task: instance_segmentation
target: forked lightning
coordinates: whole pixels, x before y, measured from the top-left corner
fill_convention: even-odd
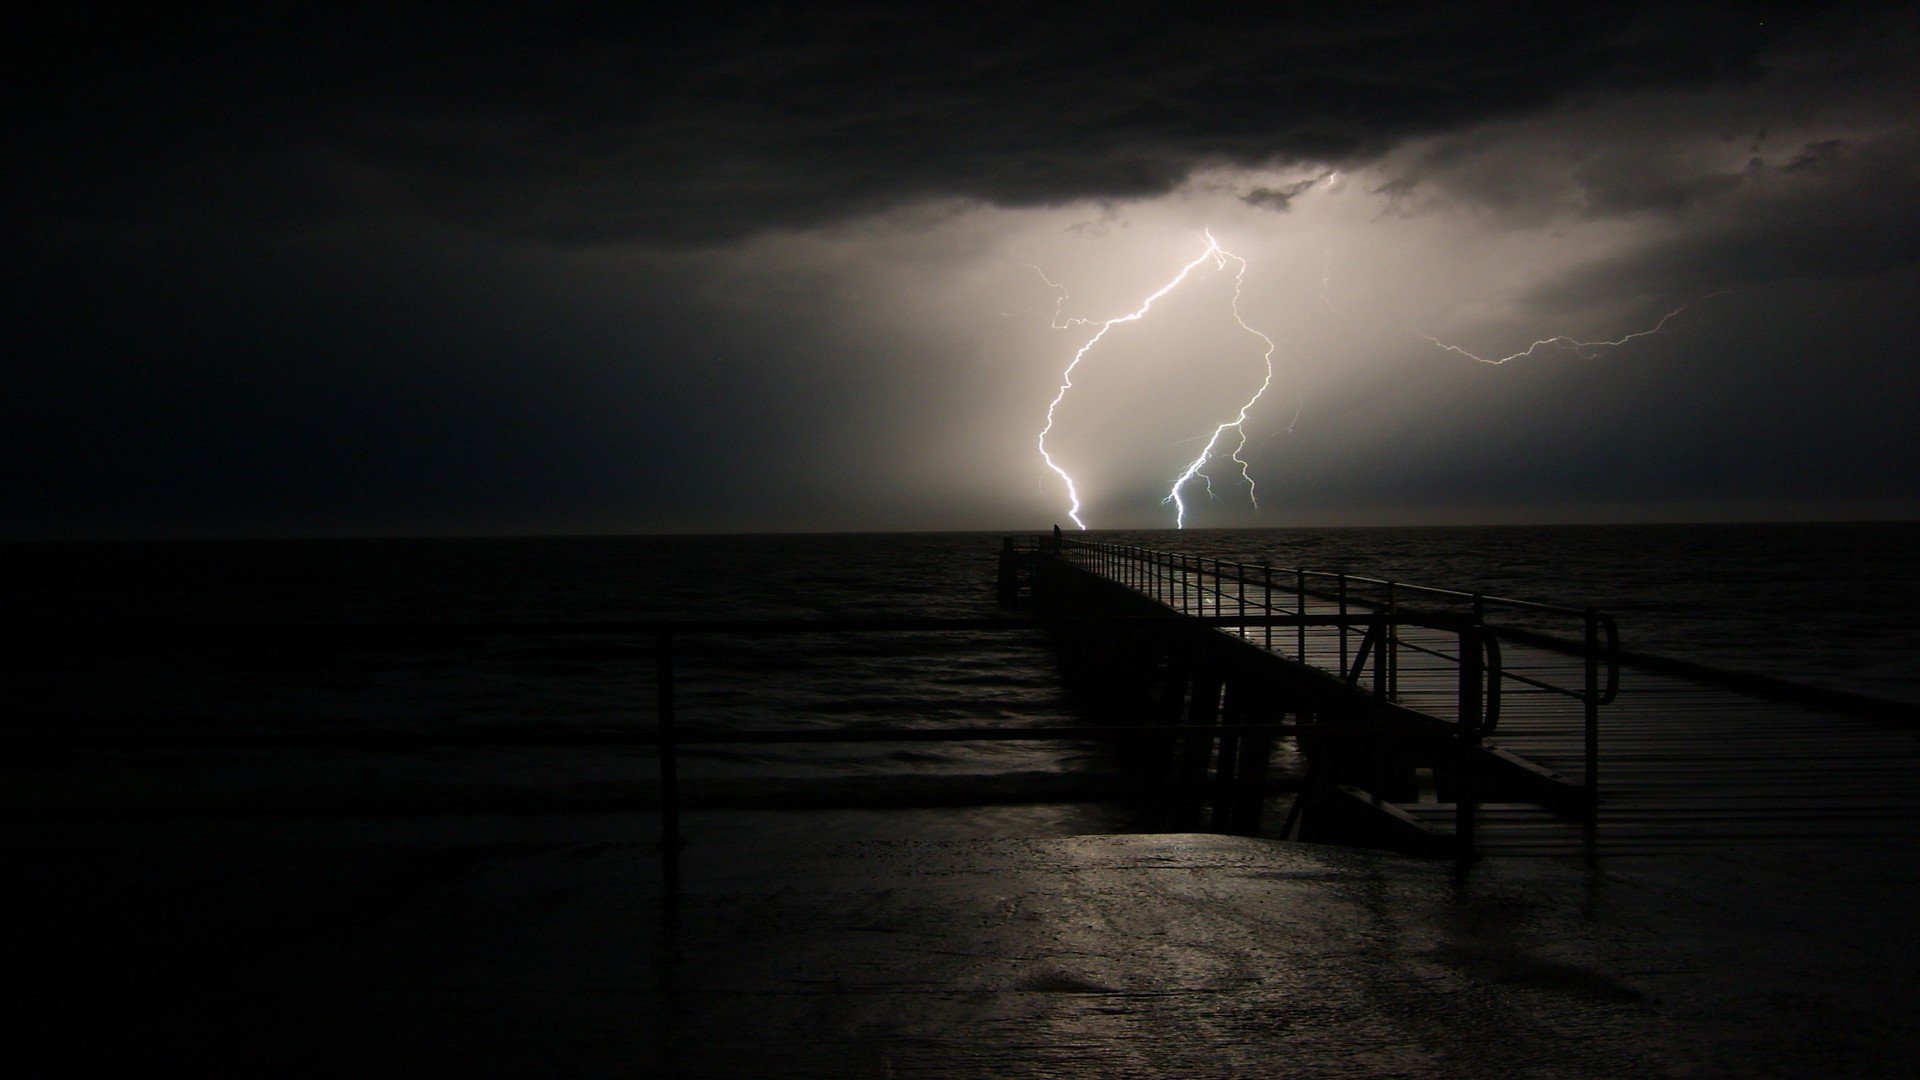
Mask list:
[[[1216,272],[1232,266],[1235,280],[1231,312],[1235,324],[1264,343],[1264,375],[1258,388],[1240,405],[1233,418],[1215,427],[1198,455],[1176,476],[1163,503],[1174,505],[1176,528],[1183,527],[1186,508],[1182,493],[1184,488],[1197,477],[1205,478],[1204,470],[1231,429],[1235,434],[1234,448],[1226,455],[1235,463],[1248,486],[1249,500],[1258,505],[1248,462],[1240,456],[1248,441],[1244,425],[1252,409],[1272,384],[1274,341],[1245,322],[1238,309],[1248,262],[1222,248],[1208,230],[1205,249],[1164,285],[1146,297],[1136,309],[1124,315],[1103,321],[1082,318],[1060,319],[1059,312],[1067,297],[1064,289],[1041,273],[1042,279],[1059,294],[1053,325],[1060,330],[1084,325],[1098,328],[1077,350],[1063,371],[1061,384],[1046,408],[1046,421],[1037,438],[1038,451],[1045,464],[1064,484],[1069,503],[1067,515],[1082,531],[1088,527],[1079,515],[1082,506],[1074,479],[1050,454],[1046,441],[1055,428],[1057,410],[1074,385],[1073,377],[1080,364],[1115,326],[1142,320],[1158,301],[1186,281],[1196,270],[1211,262]]]

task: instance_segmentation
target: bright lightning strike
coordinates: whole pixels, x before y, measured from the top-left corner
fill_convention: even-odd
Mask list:
[[[1175,506],[1176,528],[1184,528],[1185,505],[1180,492],[1204,467],[1227,432],[1231,429],[1236,434],[1235,446],[1228,456],[1238,467],[1241,476],[1247,485],[1249,502],[1258,510],[1257,490],[1248,463],[1241,455],[1247,444],[1245,425],[1249,412],[1270,387],[1273,379],[1273,355],[1276,344],[1266,334],[1249,326],[1241,315],[1239,307],[1247,264],[1245,259],[1220,249],[1209,231],[1206,235],[1221,270],[1230,261],[1234,263],[1234,290],[1230,309],[1235,322],[1246,332],[1260,339],[1264,346],[1263,355],[1264,375],[1260,385],[1239,408],[1234,418],[1217,426],[1200,452],[1175,479],[1164,502],[1171,502]]]
[[[1682,304],[1661,317],[1653,326],[1612,339],[1580,340],[1567,335],[1557,335],[1537,340],[1521,351],[1497,358],[1481,356],[1459,346],[1447,343],[1431,335],[1409,329],[1407,332],[1428,342],[1437,348],[1480,363],[1497,366],[1533,355],[1544,349],[1554,348],[1569,351],[1583,359],[1595,359],[1600,355],[1599,350],[1621,347],[1633,341],[1659,333],[1673,320],[1695,304],[1726,294],[1729,290],[1719,290],[1687,304]],[[1332,255],[1329,251],[1324,265],[1320,293],[1322,301],[1328,309],[1336,314],[1343,314],[1330,297],[1330,289],[1333,276]]]
[[[1630,333],[1616,339],[1587,341],[1578,340],[1566,335],[1557,335],[1536,341],[1522,351],[1498,358],[1484,357],[1426,334],[1417,335],[1443,350],[1484,364],[1500,365],[1532,355],[1543,348],[1554,347],[1568,350],[1584,359],[1595,359],[1599,354],[1597,350],[1618,347],[1640,338],[1658,333],[1673,319],[1688,309],[1691,305],[1683,305],[1669,312],[1650,328]]]
[[[1216,426],[1198,456],[1184,468],[1174,480],[1165,501],[1175,505],[1176,528],[1184,527],[1185,504],[1180,493],[1203,469],[1231,430],[1238,436],[1228,457],[1235,463],[1248,486],[1249,498],[1258,507],[1248,462],[1241,456],[1247,441],[1244,425],[1249,413],[1272,384],[1274,341],[1248,325],[1240,314],[1239,305],[1247,265],[1246,260],[1223,249],[1209,231],[1205,231],[1206,248],[1160,288],[1147,296],[1133,312],[1103,321],[1080,318],[1061,320],[1059,313],[1066,300],[1066,291],[1036,267],[1044,282],[1058,293],[1053,324],[1059,330],[1081,325],[1099,327],[1080,347],[1062,373],[1061,385],[1047,407],[1045,424],[1037,436],[1037,448],[1047,467],[1063,481],[1069,501],[1068,516],[1080,530],[1088,528],[1079,515],[1082,506],[1074,479],[1048,452],[1047,439],[1055,427],[1057,409],[1073,386],[1073,375],[1086,356],[1117,325],[1142,320],[1156,302],[1179,286],[1196,270],[1212,261],[1215,272],[1234,265],[1235,285],[1231,309],[1235,324],[1264,342],[1265,375],[1258,389],[1240,406],[1234,418]]]

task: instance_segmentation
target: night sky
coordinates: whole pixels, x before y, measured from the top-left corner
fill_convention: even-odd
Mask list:
[[[1102,322],[1131,312],[1216,239],[1242,264],[1203,268],[1084,357],[1048,444],[1074,473],[1091,527],[1172,525],[1166,485],[1261,378],[1260,332],[1273,341],[1273,381],[1244,424],[1252,494],[1230,461],[1209,464],[1189,526],[1889,518],[1920,517],[1920,50],[1914,4],[1349,4],[1237,6],[1232,14],[1072,5],[688,5],[663,18],[629,5],[262,5],[190,15],[70,6],[9,22],[0,476],[6,538],[1043,528],[1065,520],[1066,492],[1035,446],[1066,365]]]

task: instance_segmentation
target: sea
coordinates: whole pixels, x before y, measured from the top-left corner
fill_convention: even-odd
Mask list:
[[[656,715],[655,646],[650,635],[582,633],[552,624],[682,620],[991,616],[1002,533],[927,533],[11,543],[0,547],[6,601],[9,787],[0,799],[27,816],[136,817],[476,814],[641,814],[658,787],[655,751],[607,737],[650,728]],[[1091,536],[1234,561],[1350,574],[1610,612],[1629,650],[1912,704],[1920,702],[1920,522],[1815,524],[1204,530],[1096,533]],[[1126,831],[1134,822],[1117,765],[1098,744],[929,742],[686,747],[680,767],[700,829],[922,837]],[[1061,686],[1045,638],[1035,632],[685,634],[674,641],[675,712],[681,725],[706,727],[1051,726],[1084,721]]]

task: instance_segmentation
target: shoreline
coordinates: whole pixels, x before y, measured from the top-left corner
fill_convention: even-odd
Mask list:
[[[1353,849],[1194,834],[807,841],[788,828],[689,847],[677,898],[663,891],[650,846],[611,827],[499,818],[390,823],[313,822],[4,831],[23,898],[9,970],[38,1039],[77,1075],[94,1066],[227,1069],[288,1075],[926,1075],[1490,1075],[1898,1075],[1920,1048],[1904,1007],[1920,980],[1905,961],[1920,945],[1905,903],[1920,874],[1906,851],[1823,852],[1813,845],[1665,856],[1488,859],[1462,874],[1445,865]]]

